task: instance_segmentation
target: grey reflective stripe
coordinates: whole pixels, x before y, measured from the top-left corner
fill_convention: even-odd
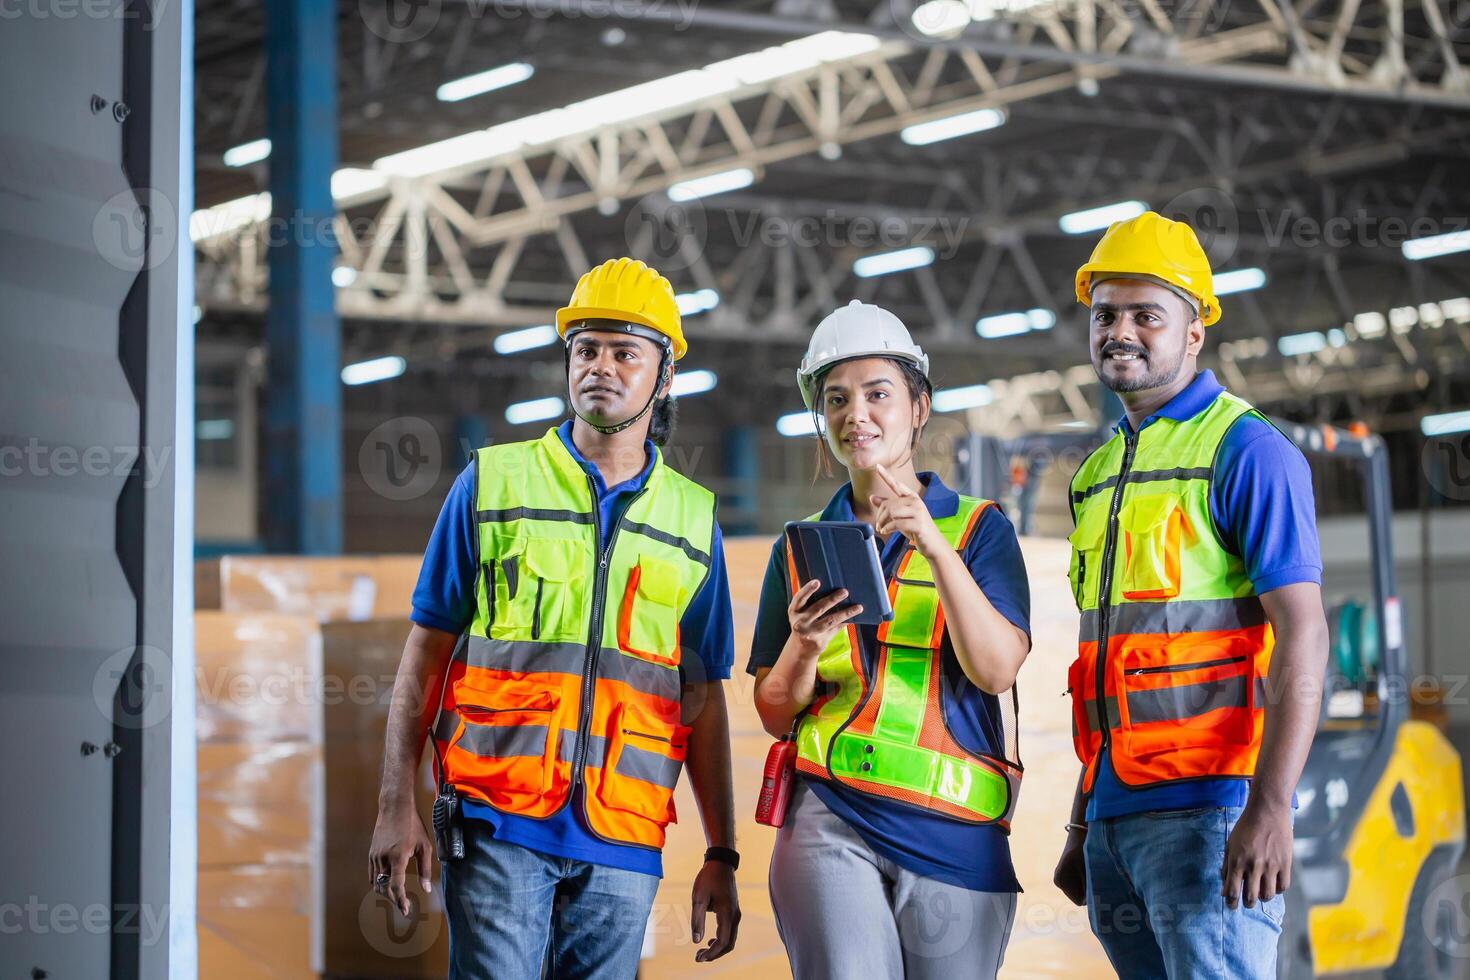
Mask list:
[[[710,555],[698,549],[687,539],[658,529],[646,524],[626,520],[621,526],[622,530],[633,532],[679,549],[691,560],[707,568],[712,561]]]
[[[452,740],[457,730],[460,719],[458,712],[451,710],[441,710],[434,731],[434,738],[439,741],[447,743]]]
[[[482,757],[532,756],[539,757],[544,755],[549,728],[544,725],[491,726],[479,724],[467,719],[464,728],[464,733],[454,747]]]
[[[1127,481],[1129,485],[1176,480],[1209,480],[1213,474],[1210,467],[1196,467],[1194,468],[1176,468],[1130,472]],[[1092,496],[1116,486],[1118,478],[1115,474],[1083,490],[1071,492],[1073,503],[1080,503]]]
[[[1225,707],[1245,707],[1244,694],[1246,677],[1235,677],[1198,684],[1129,692],[1127,696],[1130,723],[1142,723],[1184,719]],[[1267,703],[1267,679],[1254,678],[1254,707],[1263,710]],[[1089,726],[1093,732],[1099,731],[1100,722],[1095,699],[1088,699],[1085,704]],[[1121,721],[1116,698],[1109,695],[1106,699],[1108,715],[1118,729]],[[1076,735],[1075,715],[1072,728]]]
[[[1111,606],[1110,631],[1114,636],[1128,634],[1177,634],[1197,632],[1235,630],[1261,626],[1267,622],[1264,606],[1258,597],[1254,595],[1236,598],[1197,600],[1168,600],[1156,602],[1121,602]],[[1095,641],[1098,627],[1098,609],[1089,609],[1082,613],[1080,636],[1084,642]]]
[[[641,692],[669,701],[680,701],[682,688],[679,668],[655,664],[612,648],[604,647],[598,659],[598,675],[600,679],[620,681]]]
[[[629,740],[623,745],[615,771],[619,774],[654,784],[671,790],[675,788],[683,763],[679,760],[673,759],[655,752],[636,747],[631,741],[637,736],[628,736]]]
[[[472,635],[464,648],[464,661],[468,666],[519,673],[549,672],[581,675],[585,664],[586,647],[582,644],[499,640]],[[665,700],[678,701],[682,693],[679,669],[656,664],[625,654],[615,648],[603,647],[598,658],[598,678],[623,682],[638,691]]]
[[[594,515],[590,512],[581,512],[559,509],[545,509],[518,507],[498,510],[481,510],[477,512],[477,520],[481,523],[507,523],[518,520],[556,521],[590,525],[594,523]]]

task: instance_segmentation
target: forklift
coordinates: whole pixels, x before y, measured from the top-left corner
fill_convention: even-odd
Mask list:
[[[1470,951],[1470,914],[1456,869],[1465,846],[1466,831],[1461,759],[1436,726],[1410,717],[1411,680],[1395,583],[1389,467],[1385,443],[1362,427],[1308,426],[1272,419],[1311,461],[1318,500],[1361,499],[1366,527],[1371,578],[1348,592],[1324,581],[1330,649],[1319,725],[1297,788],[1293,873],[1278,951],[1278,980],[1296,980],[1364,971],[1384,971],[1389,980],[1451,980]],[[1021,533],[1029,533],[1039,473],[1011,461],[1057,458],[1065,451],[1091,451],[1101,440],[1093,433],[1071,433],[1004,439],[975,435],[959,440],[956,477],[966,492],[1011,503]]]

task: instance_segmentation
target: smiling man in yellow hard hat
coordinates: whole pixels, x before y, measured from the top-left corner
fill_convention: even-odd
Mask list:
[[[734,658],[731,604],[713,493],[666,466],[658,447],[671,435],[673,367],[687,349],[670,282],[641,262],[621,257],[584,274],[556,322],[565,347],[571,418],[536,440],[480,448],[444,505],[423,563],[389,725],[379,815],[370,857],[375,886],[404,908],[407,865],[412,857],[426,890],[434,846],[413,807],[413,779],[427,731],[432,730],[440,795],[435,814],[451,943],[451,977],[632,978],[659,878],[666,825],[674,819],[673,789],[686,762],[710,846],[692,889],[692,938],[701,944],[708,910],[716,913],[717,935],[695,958],[710,961],[734,948],[738,918],[728,724],[722,687]]]
[[[1085,460],[1071,482],[1070,503],[1075,523],[1069,579],[1082,618],[1078,655],[1069,672],[1075,749],[1084,766],[1056,882],[1075,903],[1087,903],[1092,926],[1121,978],[1223,977],[1271,980],[1291,871],[1293,793],[1314,734],[1328,647],[1310,472],[1300,451],[1260,414],[1196,366],[1209,327],[1222,316],[1208,259],[1189,225],[1148,212],[1110,227],[1076,277],[1076,299],[1090,308],[1089,351],[1100,382],[1120,395],[1125,411],[1107,442]]]

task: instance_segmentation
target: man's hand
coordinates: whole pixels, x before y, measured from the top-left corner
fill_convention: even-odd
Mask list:
[[[717,861],[707,861],[695,879],[692,891],[691,935],[696,946],[703,941],[707,912],[714,912],[717,922],[717,934],[707,947],[699,949],[696,955],[696,962],[708,962],[719,958],[734,948],[740,916],[734,869],[727,864]]]
[[[1254,907],[1256,901],[1266,902],[1289,888],[1293,848],[1293,830],[1290,804],[1264,803],[1252,796],[1227,840],[1222,868],[1222,894],[1231,910],[1243,899],[1246,908]]]
[[[1079,906],[1085,905],[1087,896],[1086,880],[1085,851],[1086,831],[1070,830],[1059,861],[1054,872],[1054,883],[1073,904]]]
[[[370,877],[374,890],[388,897],[406,918],[410,913],[410,902],[406,887],[407,870],[410,858],[414,860],[423,893],[430,893],[434,850],[432,841],[414,804],[410,801],[400,805],[380,808],[370,848]],[[379,884],[379,875],[389,875],[387,883]]]

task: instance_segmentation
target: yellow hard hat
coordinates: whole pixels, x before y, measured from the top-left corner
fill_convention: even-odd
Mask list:
[[[1134,274],[1186,294],[1196,300],[1203,325],[1208,326],[1219,320],[1221,309],[1213,290],[1213,277],[1208,258],[1190,225],[1148,211],[1134,218],[1112,224],[1096,246],[1088,262],[1077,270],[1075,282],[1077,300],[1084,305],[1090,305],[1093,282]]]
[[[669,340],[675,362],[683,357],[687,349],[674,290],[668,280],[641,261],[625,257],[606,261],[582,276],[575,287],[568,305],[557,311],[556,322],[559,336],[566,340],[569,329],[581,320],[602,319],[615,320],[650,330]]]

